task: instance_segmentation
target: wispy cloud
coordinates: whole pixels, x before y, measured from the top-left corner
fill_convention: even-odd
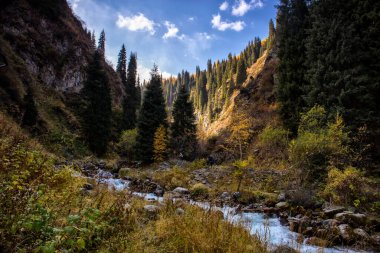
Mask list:
[[[191,22],[195,20],[195,17],[190,17],[187,19]]]
[[[220,14],[216,15],[213,15],[213,17],[211,21],[212,25],[212,27],[220,31],[224,31],[230,29],[235,31],[239,31],[243,30],[246,24],[242,21],[229,22],[227,21],[222,21],[221,18]]]
[[[229,6],[228,2],[226,1],[224,1],[219,7],[220,10],[223,11],[227,10]]]
[[[236,0],[234,5],[232,8],[232,15],[237,16],[244,16],[248,11],[252,9],[259,8],[263,7],[264,4],[263,4],[262,0],[252,0],[249,2],[248,3],[244,0]]]
[[[164,25],[166,26],[167,30],[167,31],[163,36],[162,38],[164,39],[173,38],[177,38],[181,40],[184,39],[185,35],[183,34],[178,36],[179,30],[176,26],[176,25],[168,21],[165,21]]]
[[[126,28],[131,31],[146,31],[150,33],[151,35],[155,34],[155,28],[154,30],[155,22],[151,20],[146,17],[141,13],[136,14],[138,15],[131,16],[127,16],[125,17],[120,14],[118,16],[118,20],[117,18],[116,25],[120,28]]]

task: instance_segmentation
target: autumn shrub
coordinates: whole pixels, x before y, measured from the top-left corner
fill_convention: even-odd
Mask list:
[[[341,167],[346,165],[349,161],[348,157],[349,151],[347,144],[349,140],[348,135],[345,129],[342,118],[338,115],[334,122],[327,122],[326,117],[326,112],[323,107],[315,106],[308,112],[302,115],[298,132],[298,137],[290,142],[289,149],[289,159],[292,166],[297,170],[295,173],[296,177],[305,182],[321,182],[327,175],[327,166],[334,166]]]
[[[232,224],[224,220],[220,212],[203,210],[195,206],[188,206],[184,207],[184,214],[180,215],[176,214],[176,206],[172,204],[168,204],[161,212],[158,220],[147,225],[146,229],[135,234],[135,240],[133,245],[131,245],[131,252],[165,252],[169,253],[182,252],[202,252],[206,253],[221,252],[239,252],[244,253],[251,252],[260,253],[268,252],[260,240],[256,237],[250,235],[248,231],[240,224]]]
[[[190,190],[191,197],[195,199],[200,199],[205,198],[207,197],[209,192],[209,188],[205,185],[201,183],[197,183],[193,185]]]
[[[353,206],[360,207],[368,206],[368,203],[373,203],[377,198],[378,200],[380,196],[376,196],[376,190],[372,187],[373,183],[369,178],[365,177],[364,173],[358,169],[353,167],[348,167],[343,170],[340,170],[334,167],[331,167],[328,173],[327,183],[323,192],[323,196],[328,200],[334,201],[334,203]]]
[[[207,160],[205,159],[197,159],[188,164],[187,165],[186,167],[190,170],[192,171],[195,170],[201,169],[207,167]]]
[[[137,131],[136,127],[135,129],[127,130],[123,131],[121,135],[120,139],[117,145],[117,149],[119,154],[125,157],[129,160],[133,160],[135,156],[134,151],[136,143]]]
[[[190,180],[190,175],[188,171],[186,169],[178,167],[179,166],[174,166],[169,170],[158,173],[153,174],[153,180],[167,189],[172,190],[177,187],[188,187],[188,183]]]
[[[259,149],[259,153],[257,159],[258,162],[263,163],[278,163],[287,158],[287,150],[289,143],[289,132],[281,127],[276,127],[269,125],[259,133],[258,137],[257,148]]]

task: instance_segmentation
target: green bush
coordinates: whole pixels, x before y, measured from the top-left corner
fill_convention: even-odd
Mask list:
[[[260,159],[262,163],[266,161],[270,163],[278,163],[283,160],[287,158],[287,150],[289,143],[289,132],[281,127],[274,127],[269,125],[262,130],[262,132],[258,135],[258,139],[257,148],[259,149],[259,153],[257,157],[260,162]]]
[[[130,129],[132,130],[127,130],[122,132],[119,143],[117,145],[118,149],[118,153],[123,156],[126,156],[129,160],[133,160],[135,156],[134,149],[135,149],[137,133],[137,129]]]
[[[371,189],[371,181],[365,177],[364,173],[357,169],[353,167],[348,167],[344,170],[340,170],[334,167],[331,167],[328,173],[328,177],[326,186],[323,192],[325,198],[334,202],[338,204],[350,205],[354,206],[359,207],[364,203],[370,202],[369,200],[375,196],[371,196],[377,191]]]
[[[327,177],[327,166],[335,166],[341,168],[345,166],[349,163],[348,155],[349,151],[347,144],[349,140],[348,135],[346,131],[341,117],[337,115],[335,122],[329,123],[322,123],[325,116],[325,110],[321,107],[317,106],[301,116],[301,120],[297,138],[291,141],[289,147],[289,158],[291,165],[300,172],[297,176],[302,180],[313,181],[320,181]]]

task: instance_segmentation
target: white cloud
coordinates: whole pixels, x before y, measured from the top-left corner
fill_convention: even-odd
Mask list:
[[[164,39],[173,38],[177,38],[181,40],[184,39],[185,35],[184,34],[180,35],[178,35],[179,30],[176,26],[176,25],[168,21],[164,21],[166,22],[164,23],[167,29],[167,31],[163,36],[162,38]]]
[[[126,28],[131,31],[138,31],[140,30],[149,32],[152,36],[155,32],[155,28],[154,30],[155,23],[151,20],[146,17],[142,13],[138,13],[138,14],[133,16],[127,17],[125,17],[120,14],[118,16],[118,20],[117,18],[116,25],[120,28]]]
[[[74,12],[77,10],[79,2],[81,1],[79,0],[72,0],[68,2],[71,4],[71,5]]]
[[[188,20],[192,22],[193,21],[195,20],[195,17],[189,17]]]
[[[246,24],[242,21],[230,22],[222,21],[221,18],[220,14],[216,15],[213,15],[212,22],[211,20],[212,26],[212,27],[217,29],[220,31],[224,31],[228,29],[239,31],[243,30]]]
[[[140,78],[140,83],[142,84],[144,80],[147,82],[150,80],[151,74],[150,76],[151,68],[146,67],[142,65],[138,64],[137,71],[138,75]],[[159,68],[159,73],[161,73],[163,78],[170,78],[168,77],[173,76],[172,74],[165,71],[161,71]]]
[[[262,0],[252,0],[249,2],[248,3],[244,0],[236,0],[234,5],[232,8],[232,15],[237,16],[244,16],[248,11],[252,9],[259,8],[263,7],[263,3]]]
[[[227,1],[225,1],[220,5],[219,9],[222,11],[224,11],[228,9],[229,5]]]

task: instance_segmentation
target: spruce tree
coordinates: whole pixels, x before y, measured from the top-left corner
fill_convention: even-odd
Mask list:
[[[137,57],[135,53],[131,53],[130,58],[128,65],[127,76],[125,83],[125,91],[126,95],[123,103],[124,121],[124,125],[125,129],[132,129],[136,127],[136,114],[138,99],[136,84],[137,84]]]
[[[379,148],[380,128],[380,101],[379,97],[380,91],[380,41],[378,37],[380,33],[380,2],[367,0],[358,2],[354,0],[326,0],[314,2],[311,8],[310,28],[307,32],[308,37],[306,45],[307,59],[306,63],[308,83],[304,90],[307,107],[310,108],[317,104],[324,106],[331,120],[338,113],[343,116],[345,124],[355,133],[362,127],[368,127],[374,150],[378,150],[376,154],[380,160]]]
[[[160,125],[167,126],[167,122],[166,120],[167,116],[165,108],[165,101],[163,96],[162,83],[161,77],[159,73],[156,65],[155,64],[151,72],[151,79],[144,89],[144,97],[138,120],[137,124],[138,128],[138,134],[137,139],[136,150],[137,158],[143,162],[148,163],[152,162],[153,158],[153,147],[154,135],[157,129]]]
[[[103,29],[102,31],[99,38],[98,43],[98,48],[99,52],[103,59],[104,59],[105,55],[105,40],[106,40],[105,36],[105,32]]]
[[[277,94],[280,105],[280,114],[286,127],[294,134],[296,133],[301,113],[304,107],[303,92],[303,88],[306,82],[305,79],[305,45],[308,11],[308,10],[305,0],[282,0],[278,8],[278,18],[277,18],[279,41],[279,53],[280,63],[278,71],[279,73],[279,82]]]
[[[127,72],[126,66],[127,60],[127,55],[125,45],[123,44],[118,56],[118,60],[116,70],[119,75],[120,78],[124,86],[126,84]]]
[[[244,59],[241,57],[238,62],[236,76],[236,82],[237,86],[241,86],[247,78],[246,67],[244,63]]]
[[[92,60],[89,64],[87,70],[87,77],[82,90],[82,94],[85,101],[85,107],[83,113],[82,122],[83,126],[82,127],[91,151],[92,151],[98,155],[103,155],[107,149],[107,144],[110,137],[111,127],[111,117],[112,113],[110,89],[107,77],[103,69],[101,57],[101,53],[97,50],[96,50]]]
[[[173,118],[173,122],[170,129],[171,131],[171,148],[176,156],[181,154],[186,159],[193,159],[196,151],[197,142],[196,137],[196,129],[194,111],[193,104],[190,100],[189,93],[185,86],[182,85],[176,100],[174,104],[172,114]]]

